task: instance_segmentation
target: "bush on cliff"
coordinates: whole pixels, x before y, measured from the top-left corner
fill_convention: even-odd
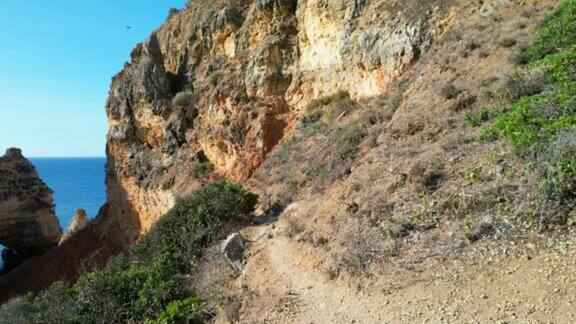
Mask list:
[[[194,94],[193,92],[189,90],[185,90],[176,94],[172,100],[173,104],[178,105],[176,106],[184,107],[188,106],[192,103],[194,98]]]
[[[242,219],[254,211],[258,196],[243,190],[240,186],[222,181],[210,185],[179,201],[153,228],[140,242],[136,244],[124,255],[116,257],[106,268],[84,274],[72,288],[59,282],[37,297],[27,296],[12,300],[0,308],[0,322],[23,323],[35,322],[52,323],[70,322],[75,323],[143,321],[154,321],[169,322],[185,319],[200,319],[200,303],[192,291],[188,290],[184,282],[186,278],[194,275],[196,263],[203,249],[223,223]]]
[[[566,0],[538,31],[538,36],[534,43],[520,54],[517,60],[519,64],[517,78],[528,76],[528,82],[520,80],[506,86],[504,93],[515,95],[505,96],[511,101],[503,111],[496,113],[494,122],[480,134],[482,140],[504,139],[510,142],[521,158],[530,163],[540,179],[540,219],[542,223],[564,223],[575,213],[574,206],[576,202],[576,27],[576,0]]]
[[[214,171],[214,166],[212,163],[208,162],[197,162],[192,165],[192,173],[194,178],[198,180],[202,179],[209,173],[213,171]]]

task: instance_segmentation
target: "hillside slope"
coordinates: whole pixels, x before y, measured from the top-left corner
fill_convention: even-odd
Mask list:
[[[573,233],[565,226],[574,222],[572,163],[551,165],[552,174],[539,171],[545,154],[522,153],[507,141],[523,131],[508,126],[523,99],[544,93],[560,93],[545,120],[536,125],[513,124],[528,134],[554,130],[544,138],[533,137],[531,144],[561,147],[571,155],[573,114],[569,93],[573,72],[551,78],[530,45],[542,31],[535,31],[561,2],[532,0],[450,1],[245,1],[195,1],[174,15],[145,42],[132,50],[132,59],[113,80],[106,108],[109,119],[107,182],[108,201],[93,224],[73,237],[78,247],[66,242],[43,258],[28,262],[0,282],[9,291],[38,290],[61,277],[73,282],[76,264],[102,265],[107,258],[139,239],[182,197],[221,176],[237,181],[260,196],[260,207],[252,226],[239,229],[249,240],[244,269],[237,272],[222,265],[222,256],[209,249],[191,286],[217,314],[215,321],[380,321],[547,319],[554,310],[558,321],[573,320],[567,306],[572,302]],[[570,59],[570,42],[542,55],[561,53]],[[541,189],[545,174],[554,186],[543,197]],[[30,274],[40,264],[51,264],[45,275]]]

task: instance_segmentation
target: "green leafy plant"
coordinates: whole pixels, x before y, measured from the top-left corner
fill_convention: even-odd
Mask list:
[[[519,155],[533,165],[540,179],[540,196],[544,204],[550,202],[546,215],[557,214],[557,221],[564,222],[575,204],[576,198],[575,145],[576,131],[576,21],[576,0],[566,0],[547,20],[538,30],[538,36],[534,43],[520,54],[517,60],[520,65],[516,77],[505,85],[503,98],[511,101],[504,111],[494,112],[494,122],[480,133],[480,139],[486,141],[502,139],[508,141]],[[485,115],[469,117],[470,124],[477,124]]]
[[[169,323],[184,323],[189,322],[195,320],[199,322],[202,320],[200,312],[201,308],[201,300],[196,297],[188,297],[188,298],[181,300],[172,301],[167,305],[165,310],[158,316],[157,320],[148,322],[151,324],[156,323],[160,324]]]
[[[466,115],[466,120],[469,126],[472,127],[476,127],[488,121],[492,118],[494,113],[492,109],[481,109],[477,111]]]
[[[214,166],[212,163],[208,162],[201,162],[203,163],[197,162],[199,163],[194,163],[192,167],[192,173],[195,179],[201,179],[205,177],[207,173],[214,171]]]
[[[560,6],[547,20],[543,26],[538,31],[539,36],[532,45],[525,50],[518,58],[518,62],[522,64],[529,64],[544,58],[549,55],[564,51],[573,47],[576,42],[576,21],[574,18],[576,14],[576,1],[572,0],[566,0]]]

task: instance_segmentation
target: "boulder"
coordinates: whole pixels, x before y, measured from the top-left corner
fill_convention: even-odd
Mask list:
[[[224,241],[221,246],[221,253],[223,253],[227,261],[235,268],[239,270],[241,269],[243,265],[245,246],[245,241],[243,237],[238,233],[233,233],[227,237]]]
[[[13,253],[23,258],[42,254],[56,246],[60,240],[62,234],[58,219],[55,214],[55,209],[51,189],[40,179],[33,165],[24,157],[19,149],[12,148],[7,150],[6,154],[0,158],[0,243]]]

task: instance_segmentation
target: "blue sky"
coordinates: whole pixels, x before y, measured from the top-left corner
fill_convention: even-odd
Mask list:
[[[20,147],[27,157],[69,157],[104,156],[105,140],[107,125],[104,108],[111,77],[118,72],[129,58],[129,53],[135,44],[146,39],[153,30],[160,26],[167,16],[170,7],[182,8],[186,0],[109,0],[101,1],[79,0],[0,0],[0,156],[7,147]]]

